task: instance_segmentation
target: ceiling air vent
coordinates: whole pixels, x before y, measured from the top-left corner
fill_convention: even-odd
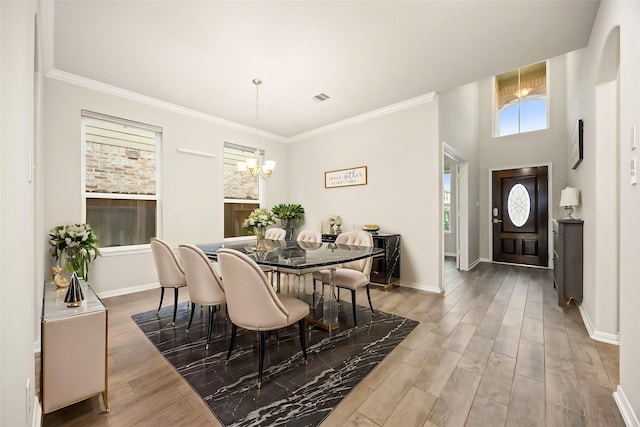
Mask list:
[[[318,102],[326,101],[327,100],[331,97],[323,93],[321,93],[316,95],[312,98],[312,99]]]

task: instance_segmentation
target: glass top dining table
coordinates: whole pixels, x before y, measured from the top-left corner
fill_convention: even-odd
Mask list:
[[[305,274],[337,266],[341,264],[377,256],[384,255],[384,248],[367,247],[332,243],[287,241],[266,240],[269,248],[265,251],[257,251],[255,240],[239,240],[218,243],[200,244],[196,245],[212,260],[217,260],[216,250],[224,247],[234,249],[247,254],[260,265],[270,267],[275,270],[290,274]]]
[[[327,295],[313,300],[308,321],[329,331],[339,328],[338,317],[338,304],[334,298],[333,272],[342,264],[363,259],[384,255],[384,248],[379,248],[358,246],[325,242],[307,242],[267,240],[268,250],[256,250],[256,240],[238,240],[196,245],[206,254],[209,259],[217,260],[217,249],[226,248],[234,249],[246,254],[260,265],[281,273],[301,275],[327,269],[330,273],[330,291]]]

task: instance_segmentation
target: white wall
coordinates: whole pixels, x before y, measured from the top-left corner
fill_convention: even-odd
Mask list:
[[[588,48],[582,49],[577,55],[572,54],[567,61],[567,81],[573,82],[567,109],[567,128],[571,129],[580,117],[584,122],[584,159],[576,170],[568,169],[567,178],[568,184],[581,190],[581,206],[578,212],[585,221],[584,230],[584,246],[591,249],[584,253],[583,303],[580,308],[589,333],[594,338],[610,342],[619,342],[618,256],[619,238],[618,226],[619,222],[618,206],[619,190],[619,151],[617,139],[618,115],[618,94],[619,32],[615,29],[603,37],[592,35]]]
[[[570,184],[581,189],[584,203],[586,261],[588,251],[596,267],[585,264],[585,291],[589,290],[594,300],[584,302],[583,307],[596,333],[610,334],[609,328],[616,324],[616,295],[619,291],[620,385],[614,396],[628,425],[639,425],[640,405],[640,339],[637,304],[640,299],[640,288],[637,281],[640,276],[640,249],[637,232],[640,215],[640,195],[638,185],[629,184],[628,164],[632,158],[637,158],[639,150],[630,150],[631,128],[640,124],[640,107],[638,100],[640,83],[640,2],[603,1],[600,5],[588,46],[580,56],[572,59],[572,75],[578,83],[578,90],[574,93],[575,99],[569,102],[568,113],[569,123],[580,116],[585,122],[585,164],[567,176]],[[619,187],[619,248],[619,267],[617,271],[619,290],[616,282],[590,279],[589,275],[610,274],[609,254],[598,258],[596,247],[606,236],[598,234],[600,228],[610,230],[609,219],[596,214],[612,202],[609,195],[595,183],[599,176],[609,179],[605,169],[611,167],[612,160],[607,156],[600,158],[598,154],[616,152],[619,165],[618,185],[614,183],[612,192]],[[597,86],[615,79],[619,76],[618,102],[619,109],[617,138],[613,140],[597,136],[595,127],[602,115],[596,106],[596,91],[601,101],[603,86]],[[619,60],[617,57],[617,39],[619,39]]]
[[[83,109],[163,127],[161,153],[161,223],[158,228],[159,234],[174,246],[183,243],[201,243],[221,241],[224,235],[222,162],[224,141],[253,147],[257,145],[266,151],[267,157],[277,161],[277,168],[273,175],[265,184],[265,206],[269,207],[287,200],[287,147],[281,143],[268,140],[210,122],[47,77],[45,84],[45,173],[47,177],[44,190],[44,224],[47,231],[56,225],[82,222],[84,218],[81,190],[81,161],[82,157],[80,116]],[[139,253],[106,253],[91,264],[89,279],[98,295],[107,296],[154,284],[157,278],[150,249]],[[177,147],[216,154],[216,159],[176,152]]]
[[[36,227],[34,213],[34,181],[29,179],[29,157],[34,155],[34,129],[37,122],[34,118],[34,83],[36,79],[34,71],[35,19],[37,4],[30,1],[4,2],[0,3],[0,239],[0,382],[0,426],[31,426],[35,397],[35,366],[33,347],[35,341],[34,324],[39,314],[35,312],[35,292],[37,276],[33,262],[36,238],[34,231]],[[28,380],[31,389],[25,390]]]
[[[479,84],[475,82],[439,95],[440,112],[439,116],[440,138],[441,142],[445,142],[457,152],[467,162],[468,174],[468,196],[466,200],[460,200],[460,205],[456,208],[462,210],[466,207],[468,214],[468,260],[471,267],[479,261],[479,209],[476,203],[479,201],[478,166],[480,104],[479,99]],[[462,229],[457,231],[462,234]]]
[[[486,79],[480,82],[480,153],[479,157],[480,213],[479,227],[480,241],[480,256],[484,259],[491,259],[491,243],[490,190],[489,185],[491,168],[504,168],[551,163],[549,181],[552,186],[549,196],[549,202],[553,207],[554,217],[560,217],[564,214],[557,206],[561,190],[566,186],[566,172],[567,168],[566,145],[568,134],[566,127],[566,88],[565,55],[548,60],[547,78],[549,89],[548,107],[549,111],[549,127],[543,130],[494,138],[492,126],[493,120],[493,90],[492,79]],[[553,240],[549,239],[549,248]],[[553,265],[550,259],[549,266]]]
[[[442,244],[441,217],[441,179],[442,163],[438,160],[441,152],[438,135],[438,99],[432,102],[313,137],[290,145],[289,190],[291,199],[305,207],[305,224],[299,228],[320,229],[320,224],[332,214],[342,215],[344,231],[359,228],[364,224],[376,223],[381,226],[381,232],[401,233],[401,283],[407,285],[439,290],[441,263],[440,249]],[[368,185],[325,189],[323,172],[359,166],[368,166]]]

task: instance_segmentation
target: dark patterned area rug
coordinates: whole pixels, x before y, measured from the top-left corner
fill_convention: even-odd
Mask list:
[[[296,326],[284,329],[272,334],[267,344],[262,389],[257,389],[258,354],[255,333],[239,329],[233,354],[226,367],[224,361],[228,349],[231,325],[220,312],[215,318],[213,338],[209,350],[205,350],[207,310],[197,309],[189,334],[185,332],[190,313],[186,304],[180,304],[175,326],[167,326],[172,317],[172,307],[163,307],[158,318],[153,311],[133,315],[132,318],[154,345],[202,398],[224,426],[258,426],[275,425],[314,426],[319,424],[355,386],[411,332],[418,322],[379,311],[372,317],[369,308],[357,306],[358,326],[353,328],[351,304],[343,301],[340,308],[340,329],[331,334],[316,327],[307,328],[306,333],[308,364],[304,364]]]

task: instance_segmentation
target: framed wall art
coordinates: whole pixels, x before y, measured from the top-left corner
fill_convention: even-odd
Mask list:
[[[329,171],[325,172],[325,188],[333,188],[349,186],[367,185],[367,166],[361,166],[359,167]]]
[[[578,119],[576,126],[572,134],[571,139],[571,145],[570,164],[573,170],[578,168],[583,159],[584,154],[583,139],[583,119]]]

